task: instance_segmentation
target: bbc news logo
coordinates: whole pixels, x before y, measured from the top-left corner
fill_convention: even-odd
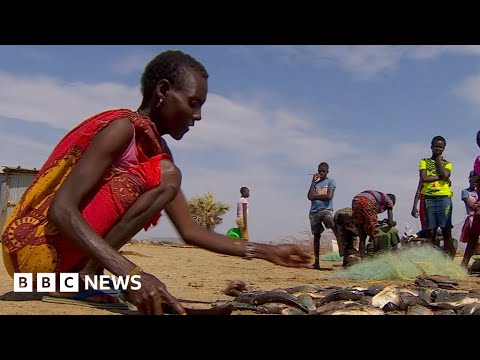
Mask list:
[[[140,275],[127,276],[123,277],[117,277],[109,275],[85,275],[82,283],[85,287],[80,290],[80,277],[78,273],[60,273],[58,279],[58,287],[57,284],[57,277],[55,273],[36,273],[36,286],[35,291],[40,292],[53,292],[57,291],[64,292],[77,292],[87,290],[126,290],[128,289],[137,290],[141,288]],[[33,287],[35,282],[33,273],[14,273],[14,292],[30,292],[34,291]]]

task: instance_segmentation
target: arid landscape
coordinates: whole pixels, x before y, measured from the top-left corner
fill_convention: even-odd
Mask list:
[[[266,261],[256,260],[249,261],[239,258],[216,254],[205,250],[178,244],[155,244],[135,243],[126,246],[121,250],[127,257],[148,272],[157,276],[165,283],[170,293],[181,300],[183,305],[190,308],[211,308],[211,303],[220,300],[232,300],[233,298],[224,294],[224,290],[231,281],[243,280],[249,290],[269,290],[307,284],[323,287],[334,286],[347,287],[356,286],[367,287],[374,284],[387,285],[400,284],[411,285],[413,281],[372,281],[339,279],[332,276],[333,270],[340,267],[340,262],[321,262],[322,270],[288,268],[274,265]],[[135,311],[105,310],[76,305],[42,302],[42,294],[13,293],[13,281],[1,265],[0,270],[0,314],[45,315],[78,315],[87,314],[94,315],[135,314]],[[459,288],[463,290],[480,289],[480,277],[471,274],[466,280],[459,282]],[[249,311],[234,311],[232,315],[243,314],[256,314]],[[459,257],[454,261],[460,261]]]

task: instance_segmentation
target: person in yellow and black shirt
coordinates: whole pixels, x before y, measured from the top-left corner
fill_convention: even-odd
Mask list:
[[[452,164],[443,158],[443,153],[446,146],[446,140],[441,136],[435,136],[431,142],[432,157],[428,158],[424,158],[420,160],[419,166],[420,180],[424,183],[420,193],[425,196],[426,228],[428,231],[428,236],[429,242],[433,244],[435,240],[436,230],[439,226],[442,230],[444,241],[444,250],[453,258],[455,255],[455,249],[453,245],[451,231],[452,227],[452,195],[450,178],[452,170]]]

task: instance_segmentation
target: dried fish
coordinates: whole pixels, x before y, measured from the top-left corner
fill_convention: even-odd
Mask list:
[[[345,289],[341,289],[333,292],[327,295],[320,301],[320,305],[322,305],[332,301],[347,300],[357,300],[361,299],[364,295],[363,293],[355,290]]]
[[[434,315],[434,312],[428,308],[424,306],[416,304],[408,308],[406,315]]]
[[[465,306],[469,304],[480,304],[480,299],[471,297],[466,297],[462,299],[457,301],[445,302],[433,302],[429,304],[429,307],[433,308],[446,309],[458,310]]]
[[[372,306],[377,307],[383,309],[383,307],[389,303],[393,303],[392,304],[397,306],[397,308],[400,304],[400,299],[399,292],[396,287],[392,286],[389,286],[385,288],[372,298]]]
[[[259,295],[253,298],[253,303],[258,306],[269,302],[278,302],[287,304],[295,306],[308,313],[309,311],[306,306],[305,306],[294,296],[286,292],[274,291],[270,291]]]
[[[300,285],[293,287],[291,287],[284,290],[288,292],[288,293],[293,294],[298,292],[307,293],[315,293],[321,290],[322,290],[322,288],[318,286],[307,284],[303,284],[305,285]]]

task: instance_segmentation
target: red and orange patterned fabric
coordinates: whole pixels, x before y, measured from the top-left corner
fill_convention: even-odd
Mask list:
[[[135,136],[139,165],[127,170],[112,165],[89,197],[81,204],[80,211],[87,222],[102,238],[117,223],[129,207],[143,193],[159,185],[161,180],[159,159],[166,158],[171,160],[170,156],[163,152],[159,135],[153,122],[148,118],[126,109],[119,109],[102,112],[86,120],[73,129],[61,140],[39,172],[31,186],[27,189],[5,224],[2,234],[2,245],[4,262],[8,272],[12,277],[14,272],[32,273],[47,272],[63,272],[76,271],[86,259],[85,254],[71,241],[60,234],[56,227],[47,220],[46,216],[50,205],[57,191],[84,153],[95,135],[116,119],[129,118],[135,130]],[[161,214],[157,215],[145,228],[156,224]]]

